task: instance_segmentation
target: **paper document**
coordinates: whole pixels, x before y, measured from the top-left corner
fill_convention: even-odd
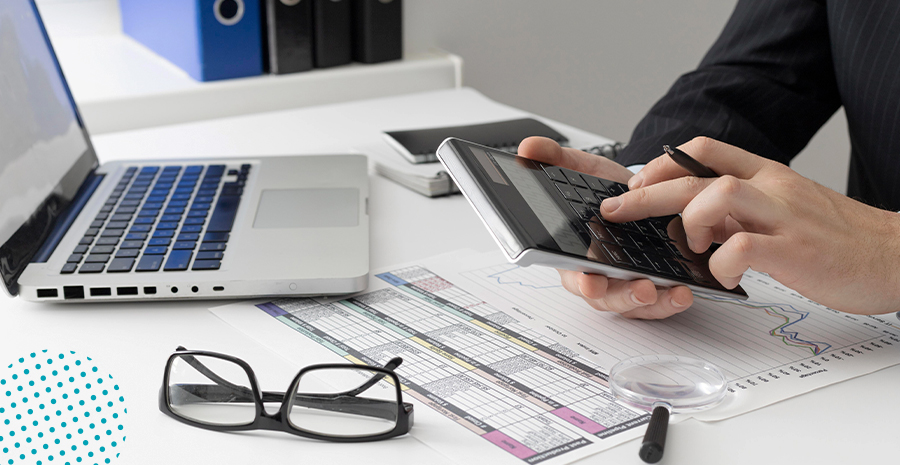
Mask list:
[[[724,404],[697,417],[704,419],[725,418],[838,381],[900,363],[900,329],[889,321],[841,314],[807,301],[760,274],[750,273],[742,283],[752,299],[738,303],[699,297],[693,309],[663,321],[637,321],[595,311],[560,287],[556,271],[535,267],[527,269],[508,264],[499,253],[479,254],[456,253],[373,274],[368,291],[344,299],[288,299],[237,304],[211,309],[214,314],[298,365],[329,362],[338,359],[381,365],[397,355],[405,359],[398,371],[406,400],[416,404],[416,425],[410,434],[457,462],[567,463],[642,435],[647,413],[616,402],[607,387],[607,374],[612,364],[631,356],[656,353],[688,355],[715,363],[729,376],[729,393]]]

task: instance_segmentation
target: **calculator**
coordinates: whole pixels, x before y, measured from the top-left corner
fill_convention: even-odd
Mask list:
[[[716,247],[697,255],[688,247],[681,217],[677,215],[650,218],[626,223],[615,223],[603,218],[599,209],[602,199],[622,194],[628,190],[626,185],[567,169],[539,162],[456,138],[448,138],[438,147],[437,156],[511,263],[523,266],[538,265],[597,274],[620,279],[648,278],[657,285],[666,287],[685,285],[695,291],[732,298],[747,299],[747,294],[740,286],[728,290],[714,278],[708,268],[708,259]]]

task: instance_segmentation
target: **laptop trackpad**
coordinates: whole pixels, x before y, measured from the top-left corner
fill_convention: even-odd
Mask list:
[[[358,225],[359,209],[359,190],[352,188],[311,188],[309,189],[296,189],[266,190],[262,191],[253,226],[260,229],[309,228],[328,227],[352,227]]]

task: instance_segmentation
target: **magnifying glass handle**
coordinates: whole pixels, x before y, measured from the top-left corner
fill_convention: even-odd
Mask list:
[[[663,456],[669,419],[669,410],[664,406],[656,406],[653,411],[639,452],[640,458],[647,463],[657,463]]]

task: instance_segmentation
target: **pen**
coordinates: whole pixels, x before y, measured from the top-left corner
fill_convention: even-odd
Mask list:
[[[704,178],[718,177],[718,174],[686,153],[676,148],[672,148],[668,145],[664,145],[663,149],[670,157],[674,161],[694,176]]]

